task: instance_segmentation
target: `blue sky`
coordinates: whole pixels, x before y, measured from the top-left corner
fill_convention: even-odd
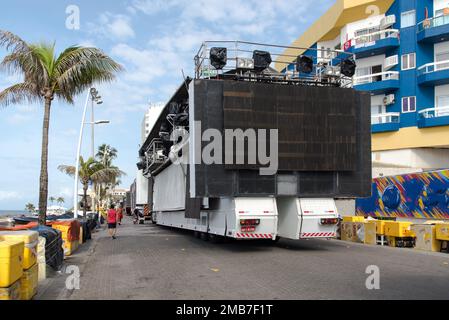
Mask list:
[[[143,115],[150,102],[165,102],[182,82],[181,68],[188,75],[193,76],[193,57],[203,40],[243,40],[279,44],[289,44],[333,4],[334,0],[99,0],[92,1],[84,0],[39,0],[15,0],[3,5],[0,14],[0,29],[12,31],[28,42],[55,41],[58,52],[69,46],[77,44],[99,47],[125,67],[126,71],[112,84],[97,86],[105,103],[96,109],[96,119],[110,119],[112,124],[96,127],[95,144],[107,143],[117,148],[120,154],[115,163],[128,174],[123,180],[123,187],[128,187],[135,176],[138,146],[140,142],[140,127]],[[0,169],[0,210],[23,209],[27,201],[37,205],[43,109],[41,105],[27,105],[23,104],[0,108]],[[85,96],[78,96],[75,105],[67,105],[54,100],[51,115],[49,157],[49,196],[64,196],[68,206],[72,205],[73,180],[56,170],[59,164],[74,164],[80,122]],[[66,7],[75,4],[80,10],[80,28],[75,30],[66,29]],[[21,79],[0,72],[0,91]],[[86,129],[82,153],[88,157],[90,150],[90,132]],[[7,52],[0,48],[0,60]]]

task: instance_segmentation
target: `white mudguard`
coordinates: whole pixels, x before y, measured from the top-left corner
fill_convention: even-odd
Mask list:
[[[228,221],[228,236],[231,236],[237,239],[276,239],[277,233],[278,216],[276,202],[275,198],[263,197],[265,198],[235,198],[235,216],[234,221]],[[241,220],[252,220],[252,219],[261,221],[256,227],[254,231],[245,231],[243,226],[241,224]]]
[[[329,238],[336,237],[337,224],[323,224],[321,219],[333,219],[338,218],[338,214],[334,199],[278,198],[277,201],[279,225],[278,226],[278,234],[280,237],[292,239],[323,238]]]

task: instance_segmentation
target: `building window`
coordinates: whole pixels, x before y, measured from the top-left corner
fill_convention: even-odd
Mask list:
[[[384,109],[386,109],[385,105],[372,105],[371,108],[371,124],[378,124],[385,123],[386,121],[386,117],[381,115],[385,114],[386,110]]]
[[[435,67],[436,70],[441,70],[448,69],[449,67],[449,52],[442,52],[435,55],[435,62],[438,63]]]
[[[358,79],[357,82],[359,84],[377,82],[382,81],[382,75],[379,73],[382,73],[382,65],[378,65],[374,66],[364,67],[357,68],[356,73],[356,77],[362,77],[362,79]],[[376,76],[368,77],[371,75],[375,75],[373,74],[377,74]]]
[[[414,10],[410,11],[409,11],[401,13],[401,28],[405,28],[413,26],[417,25],[416,24],[416,11]]]
[[[368,35],[376,32],[380,30],[379,27],[369,27],[371,28],[367,28],[356,30],[355,33],[355,37],[363,36],[364,35]]]
[[[436,107],[436,116],[448,116],[449,114],[449,96],[447,95],[443,95],[445,96],[438,96],[436,99],[437,102]]]
[[[402,70],[408,70],[416,68],[416,54],[414,53],[408,53],[410,54],[406,54],[402,55]]]
[[[413,97],[403,97],[402,100],[402,113],[416,112],[416,97],[412,96]]]
[[[364,43],[376,41],[380,40],[381,34],[380,36],[380,33],[375,33],[380,30],[379,27],[374,27],[376,28],[370,27],[372,28],[366,28],[355,31],[354,36],[355,34],[355,41],[354,45],[359,45]]]

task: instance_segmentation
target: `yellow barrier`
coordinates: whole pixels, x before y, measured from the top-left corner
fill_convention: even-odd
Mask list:
[[[342,222],[341,227],[341,240],[362,243],[376,245],[376,225],[375,221],[368,220],[363,222]]]
[[[364,242],[365,244],[376,245],[377,243],[377,235],[376,231],[377,229],[377,225],[376,221],[372,220],[367,220],[364,225]]]
[[[26,270],[32,267],[36,263],[37,255],[37,249],[39,234],[35,231],[22,230],[24,231],[0,231],[0,237],[6,240],[10,240],[22,241],[24,242],[23,265],[23,269]]]
[[[79,240],[69,241],[68,240],[64,240],[63,243],[64,252],[65,256],[69,256],[73,254],[78,248],[79,244]]]
[[[437,240],[436,231],[436,226],[429,224],[416,224],[411,226],[411,229],[416,238],[415,241],[415,249],[420,250],[437,252],[441,252],[441,241]]]
[[[381,235],[385,235],[385,220],[375,220],[376,224],[376,234]]]
[[[411,232],[411,227],[412,223],[410,222],[394,221],[385,221],[385,234],[386,236],[395,237],[412,237],[414,236],[412,230]]]
[[[15,282],[20,279],[23,273],[23,262],[24,242],[17,240],[5,240],[0,237],[0,287],[5,288],[11,286]]]
[[[24,271],[22,278],[21,276],[20,295],[20,299],[23,300],[30,300],[35,296],[37,292],[38,282],[38,265],[36,264],[28,270]]]
[[[17,281],[8,287],[4,288],[0,288],[0,300],[20,300],[20,285],[21,283],[19,279],[18,281]]]
[[[365,220],[363,216],[343,216],[343,222],[364,222]]]
[[[440,223],[436,224],[436,237],[438,240],[449,241],[449,223]]]

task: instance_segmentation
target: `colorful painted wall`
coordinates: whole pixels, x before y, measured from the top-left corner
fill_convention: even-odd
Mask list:
[[[368,215],[374,217],[393,217],[435,219],[449,219],[449,170],[441,170],[429,172],[408,174],[398,176],[384,177],[374,179],[372,186],[372,194],[371,198],[356,199],[356,215]]]

